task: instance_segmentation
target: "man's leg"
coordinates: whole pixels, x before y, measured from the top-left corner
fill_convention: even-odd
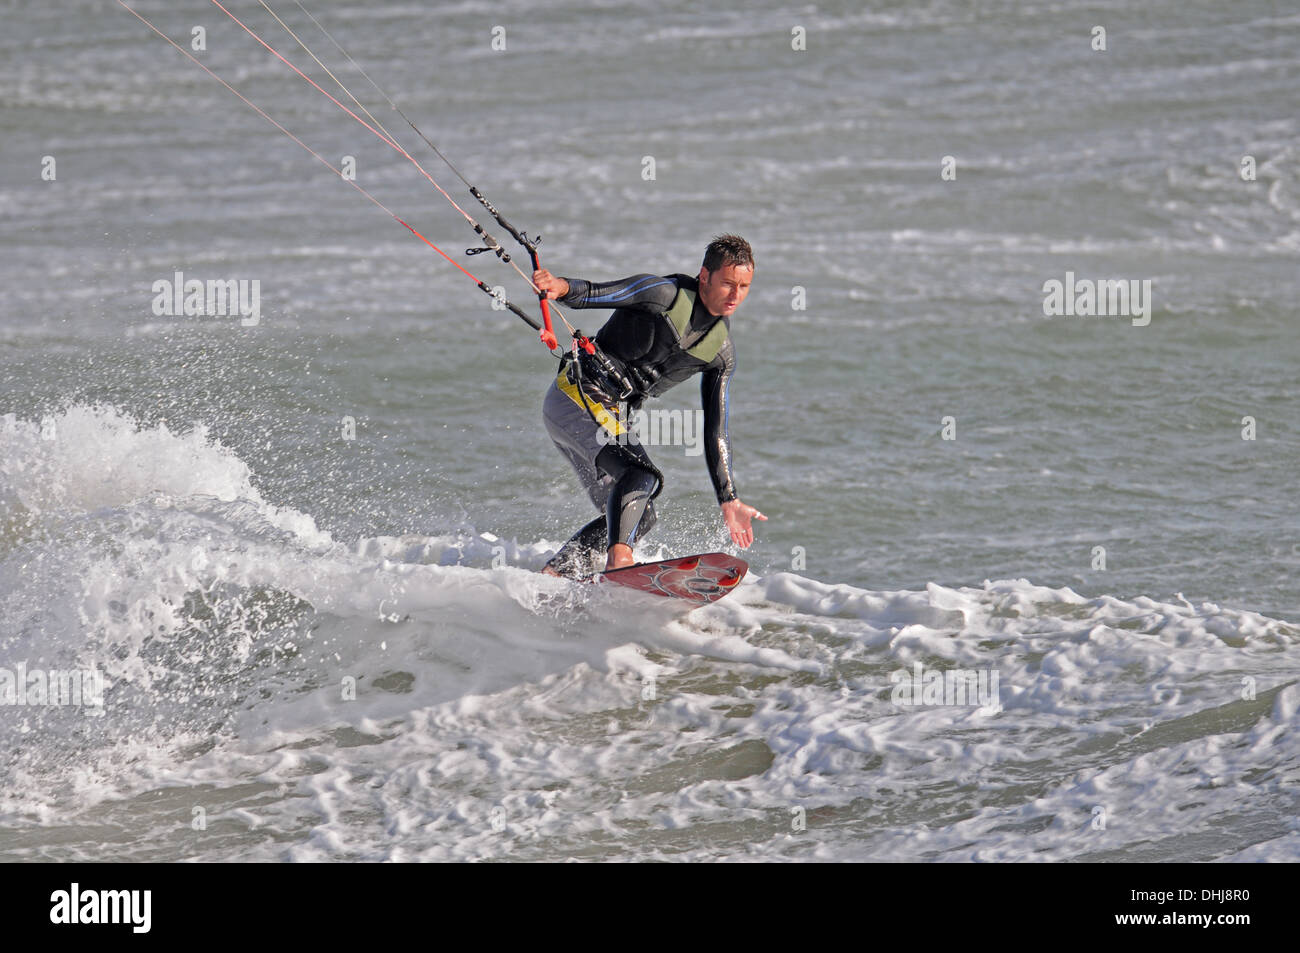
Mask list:
[[[581,485],[601,515],[584,526],[548,561],[542,572],[578,579],[588,576],[597,570],[607,547],[606,519],[603,515],[613,479],[599,472],[594,461],[601,447],[594,435],[595,424],[587,413],[552,384],[544,399],[543,416],[548,433],[556,447],[573,468]]]
[[[548,574],[573,578],[580,578],[591,574],[595,568],[595,559],[605,547],[607,534],[606,519],[603,515],[594,519],[583,527],[549,559],[542,571]]]
[[[612,446],[604,447],[596,460],[597,467],[613,478],[606,505],[607,540],[606,570],[633,565],[632,546],[639,537],[650,531],[656,521],[652,498],[659,486],[659,479],[643,448],[638,445]]]
[[[579,530],[548,562],[543,571],[553,575],[580,577],[591,574],[595,570],[594,559],[599,554],[604,553],[606,570],[633,564],[632,544],[651,530],[658,520],[650,497],[658,484],[657,478],[640,467],[621,467],[623,472],[606,493],[606,514],[595,518]],[[608,478],[598,482],[593,488],[599,493],[611,482]]]
[[[548,562],[543,571],[554,575],[585,576],[596,570],[599,554],[605,553],[605,568],[610,569],[632,564],[631,547],[635,540],[652,528],[656,518],[650,500],[658,486],[657,471],[640,444],[617,446],[601,440],[602,430],[587,411],[552,384],[544,401],[543,418],[551,439],[573,468],[594,506],[606,514],[586,524]]]

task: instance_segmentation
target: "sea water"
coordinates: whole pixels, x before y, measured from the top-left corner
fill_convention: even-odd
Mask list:
[[[723,602],[682,615],[534,572],[593,511],[541,425],[540,403],[555,366],[531,329],[114,2],[30,6],[0,38],[0,751],[0,857],[7,860],[650,860],[1298,860],[1297,470],[1300,260],[1300,15],[1274,3],[1067,3],[747,4],[743,13],[679,3],[316,3],[306,6],[513,224],[537,235],[546,268],[593,280],[694,271],[710,237],[734,230],[755,247],[755,284],[731,325],[738,353],[728,420],[740,497],[762,510],[746,580]],[[287,69],[209,2],[144,2],[140,12],[446,252],[532,313],[529,286],[491,256],[464,257],[478,237],[414,167]],[[667,481],[642,559],[729,548],[702,457],[670,442],[650,448]],[[271,5],[470,214],[485,217],[476,201],[292,3]],[[177,278],[258,290],[258,309],[165,307]],[[346,103],[346,98],[257,4],[234,12]],[[655,406],[688,413],[700,405],[690,381]],[[1121,282],[1143,298],[1118,313],[1106,306]],[[590,334],[606,314],[560,309]],[[1069,311],[1051,306],[1055,282],[1075,290]]]

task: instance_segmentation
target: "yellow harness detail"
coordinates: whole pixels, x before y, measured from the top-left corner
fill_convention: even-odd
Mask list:
[[[567,362],[562,364],[556,380],[557,388],[576,404],[590,412],[611,437],[617,437],[628,431],[617,414],[598,401],[593,401],[583,394],[569,377],[569,366]]]

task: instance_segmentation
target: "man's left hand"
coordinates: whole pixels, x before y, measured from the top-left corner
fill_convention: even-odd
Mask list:
[[[741,548],[747,548],[755,541],[751,525],[751,519],[767,520],[766,516],[762,514],[755,508],[744,503],[737,498],[721,504],[724,519],[729,530],[733,541]]]

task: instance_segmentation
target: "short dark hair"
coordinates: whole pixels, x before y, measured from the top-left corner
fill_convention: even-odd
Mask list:
[[[725,265],[754,268],[752,248],[748,242],[740,236],[732,234],[724,234],[715,237],[707,247],[703,260],[702,267],[712,274]]]

